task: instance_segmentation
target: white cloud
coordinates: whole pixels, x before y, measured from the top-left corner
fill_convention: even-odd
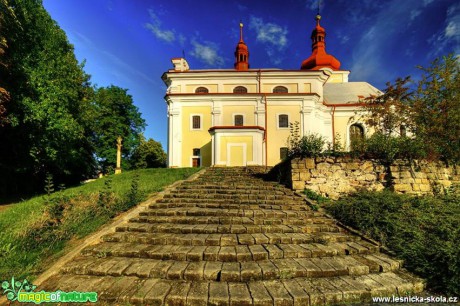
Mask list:
[[[410,13],[410,20],[412,21],[418,17],[421,13],[421,10],[415,9],[416,10],[412,10]]]
[[[445,28],[439,31],[427,40],[433,47],[435,49],[428,54],[428,58],[432,59],[433,58],[441,55],[445,55],[447,49],[452,49],[448,47],[452,47],[454,54],[460,54],[460,3],[449,6],[447,10],[447,14],[445,22]]]
[[[225,62],[223,57],[218,54],[219,50],[218,45],[212,42],[206,41],[202,43],[197,42],[195,38],[192,41],[193,49],[191,55],[205,63],[210,66],[217,67],[221,67]]]
[[[251,16],[250,21],[249,28],[255,30],[257,34],[256,40],[271,45],[276,46],[280,50],[284,49],[287,45],[288,42],[287,37],[288,30],[286,28],[276,24],[268,22],[269,23],[264,23],[262,18]]]
[[[128,79],[126,74],[128,73],[132,75],[140,77],[146,81],[152,84],[156,85],[158,83],[144,73],[136,69],[131,65],[130,65],[115,55],[107,51],[102,51],[102,54],[104,54],[104,57],[110,60],[114,66],[118,67],[120,69],[112,69],[112,74],[120,78],[125,78],[123,79],[130,80]],[[123,73],[119,71],[122,69]]]
[[[313,11],[318,12],[318,3],[319,1],[320,9],[319,7],[320,12],[322,11],[325,5],[325,1],[323,0],[307,0],[306,6],[308,10],[309,9]]]
[[[426,6],[432,3],[434,0],[424,0],[423,2],[424,6]]]
[[[163,41],[171,43],[172,42],[176,40],[175,34],[173,30],[167,30],[161,29],[161,22],[157,15],[152,11],[154,10],[149,10],[151,21],[150,23],[146,23],[145,26],[148,29],[154,34],[154,36]]]
[[[459,35],[460,28],[459,30],[458,25],[458,24],[454,23],[456,22],[451,21],[447,26],[445,29],[445,36],[448,37],[454,37]]]

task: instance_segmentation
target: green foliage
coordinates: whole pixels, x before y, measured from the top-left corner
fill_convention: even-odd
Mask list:
[[[62,210],[59,214],[59,223],[50,213],[48,196],[39,196],[12,206],[0,214],[0,274],[4,278],[15,276],[20,278],[27,277],[30,281],[35,276],[41,273],[48,263],[59,255],[70,240],[82,238],[95,231],[117,214],[144,200],[148,195],[160,191],[166,186],[178,180],[184,179],[199,170],[199,168],[185,168],[181,169],[149,169],[133,171],[128,171],[109,177],[112,183],[107,183],[107,178],[97,180],[78,187],[70,188],[51,194],[51,201],[61,203]],[[103,191],[111,190],[113,197],[113,203],[103,208],[98,204],[99,194]],[[136,195],[137,203],[128,203],[129,198],[133,199],[132,195]]]
[[[139,190],[139,183],[140,177],[138,173],[137,173],[132,177],[131,187],[128,194],[127,198],[127,202],[129,206],[135,205],[135,204],[139,202],[140,197]]]
[[[460,62],[458,58],[452,54],[439,58],[432,62],[431,66],[427,68],[419,67],[423,72],[422,78],[418,85],[415,100],[412,105],[415,123],[417,128],[416,133],[427,145],[427,147],[432,149],[429,155],[439,156],[444,160],[456,162],[460,162]]]
[[[109,176],[104,178],[104,185],[99,195],[97,203],[99,208],[105,209],[109,209],[111,205],[114,201],[114,194],[112,186],[112,178],[113,177]]]
[[[416,138],[403,137],[399,136],[394,136],[380,132],[376,132],[369,137],[355,142],[354,150],[350,153],[356,157],[380,160],[383,164],[389,165],[396,159],[411,160],[418,159],[422,159],[426,157],[426,152],[425,145],[420,139]]]
[[[415,157],[419,158],[440,159],[456,163],[460,162],[460,61],[453,54],[434,60],[429,68],[419,67],[423,72],[422,78],[418,83],[415,91],[411,90],[411,77],[397,79],[394,84],[388,83],[383,95],[376,97],[370,97],[366,98],[365,114],[359,116],[368,126],[372,127],[379,133],[388,137],[393,136],[401,136],[398,153],[410,159]],[[394,154],[395,143],[390,143],[385,150],[386,159],[390,160]],[[407,132],[407,138],[402,131],[402,125]],[[392,142],[393,138],[387,138]]]
[[[2,74],[0,87],[7,88],[10,98],[6,105],[7,123],[0,131],[0,143],[9,150],[0,150],[0,194],[20,189],[34,191],[43,189],[43,180],[47,172],[51,173],[56,181],[74,183],[91,174],[94,167],[94,158],[89,136],[91,132],[86,116],[86,110],[92,90],[89,84],[89,77],[75,58],[72,45],[68,41],[66,35],[52,19],[43,7],[41,1],[25,0],[3,0],[1,12],[9,19],[2,26],[2,40],[8,42],[5,57],[8,73]]]
[[[317,202],[318,204],[322,204],[330,202],[330,199],[326,197],[324,197],[314,191],[310,189],[305,188],[304,190],[304,194],[310,199]]]
[[[460,239],[460,194],[454,192],[438,197],[412,197],[385,191],[383,192],[362,192],[329,204],[325,208],[342,222],[381,242],[403,259],[407,268],[427,279],[430,289],[452,295],[460,295],[460,250],[457,243]]]
[[[289,145],[290,145],[288,154],[289,158],[294,158],[298,157],[300,158],[311,157],[315,157],[320,155],[325,147],[326,141],[321,135],[315,134],[308,134],[300,138],[299,131],[299,123],[295,122],[294,124],[290,123],[290,130]]]
[[[162,147],[161,143],[151,139],[146,140],[144,136],[141,133],[140,138],[140,143],[134,152],[131,158],[131,164],[132,168],[136,169],[147,168],[157,168],[166,166],[166,160],[167,156]]]
[[[127,90],[113,85],[109,87],[97,89],[94,97],[95,111],[93,126],[94,132],[93,139],[96,150],[95,151],[100,165],[104,171],[110,166],[116,165],[117,140],[118,136],[122,138],[122,150],[123,162],[125,165],[133,153],[135,148],[139,146],[140,142],[140,134],[145,127],[145,121],[141,118],[141,114],[138,109],[133,103],[132,97],[127,92]]]
[[[45,181],[45,189],[44,189],[48,197],[52,196],[51,195],[54,191],[54,187],[53,178],[51,174],[49,173],[47,173]]]
[[[342,144],[341,137],[339,133],[336,133],[334,138],[332,142],[327,142],[327,150],[325,151],[325,155],[334,156],[339,156],[344,154],[344,148]]]

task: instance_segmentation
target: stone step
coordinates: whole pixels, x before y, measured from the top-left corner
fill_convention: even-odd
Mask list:
[[[205,203],[223,203],[230,204],[263,205],[275,205],[288,208],[291,206],[306,206],[305,202],[300,202],[300,200],[260,200],[238,199],[226,199],[204,198],[200,198],[164,198],[157,201],[160,203],[198,203],[196,202]]]
[[[290,195],[270,195],[265,193],[257,194],[236,194],[208,193],[204,192],[200,193],[172,192],[163,196],[164,199],[171,199],[169,198],[178,199],[212,199],[235,200],[245,201],[246,200],[265,200],[276,201],[274,200],[283,201],[296,201],[302,198],[298,196]]]
[[[354,255],[346,256],[338,256],[330,258],[281,258],[256,261],[242,261],[238,262],[220,261],[186,261],[130,258],[120,257],[90,258],[83,256],[77,258],[63,268],[61,272],[81,275],[122,276],[135,276],[143,278],[179,279],[193,281],[203,281],[201,280],[244,282],[255,280],[268,280],[300,278],[304,277],[313,278],[319,278],[349,275],[365,275],[373,273],[398,271],[400,263],[380,254],[375,256]],[[381,265],[383,260],[390,262],[392,264]]]
[[[325,244],[336,242],[356,242],[361,241],[360,244],[364,244],[367,248],[373,248],[377,253],[378,247],[370,243],[364,241],[358,236],[342,233],[317,233],[313,234],[297,233],[239,234],[182,234],[160,233],[124,232],[115,232],[103,236],[101,239],[106,242],[135,242],[145,244],[150,244],[163,245],[167,244],[197,246],[227,246],[265,244],[275,244],[279,243],[288,244],[306,244],[316,242],[316,243]]]
[[[236,217],[263,218],[304,218],[323,217],[324,213],[317,212],[310,210],[285,210],[265,209],[257,207],[249,208],[241,208],[241,206],[237,204],[212,204],[210,203],[205,206],[202,204],[192,204],[188,205],[156,203],[149,206],[149,208],[139,214],[141,216],[209,216]]]
[[[203,208],[218,208],[225,209],[248,210],[257,210],[262,209],[276,211],[292,211],[290,210],[299,211],[311,211],[311,208],[304,203],[297,203],[294,205],[282,205],[260,204],[235,204],[224,202],[217,203],[213,201],[200,201],[198,200],[186,202],[172,201],[168,201],[164,199],[160,199],[155,203],[150,205],[149,208],[153,209],[160,208],[188,208],[192,207]]]
[[[124,277],[63,274],[58,274],[48,279],[41,287],[44,291],[52,291],[58,288],[63,291],[89,291],[98,292],[98,301],[113,304],[174,305],[299,305],[322,305],[352,303],[371,302],[371,297],[381,296],[404,295],[408,292],[420,292],[423,288],[423,281],[402,271],[377,274],[359,275],[360,276],[348,275],[325,278],[314,278],[302,277],[293,279],[261,280],[250,281],[245,283],[229,281],[194,281],[174,280],[155,278],[139,278],[135,276]]]
[[[197,186],[179,186],[174,189],[171,193],[191,193],[196,194],[194,193],[202,194],[200,193],[207,194],[235,194],[236,190],[240,195],[257,194],[262,194],[274,196],[295,196],[294,192],[289,190],[281,189],[274,189],[269,187],[262,189],[252,187],[245,189],[239,189],[239,190],[228,188],[210,188],[207,186],[203,186],[199,185]]]
[[[235,225],[239,224],[250,225],[298,225],[300,226],[306,224],[335,224],[335,220],[324,217],[300,218],[282,218],[252,217],[254,218],[246,217],[214,216],[191,215],[183,216],[146,216],[142,215],[131,219],[128,222],[147,223],[162,223],[185,224],[206,224]]]
[[[254,261],[271,259],[292,258],[316,258],[331,257],[343,255],[362,254],[370,255],[377,254],[378,250],[376,246],[370,244],[363,241],[355,242],[339,242],[324,244],[312,242],[303,244],[272,244],[236,245],[229,238],[228,245],[216,246],[210,246],[202,245],[198,246],[190,245],[178,245],[166,244],[156,245],[128,242],[103,242],[94,246],[90,246],[82,250],[82,254],[88,256],[101,257],[116,256],[121,257],[144,258],[148,258],[160,260],[199,261],[221,261],[225,262],[246,261]],[[382,261],[382,265],[386,264]]]
[[[128,222],[130,223],[116,227],[116,232],[127,232],[168,233],[181,233],[185,234],[189,233],[198,234],[214,234],[218,233],[225,234],[242,234],[265,233],[311,233],[330,232],[334,233],[339,232],[346,232],[343,228],[333,224],[315,224],[306,222],[302,225],[256,225],[230,224],[226,225],[210,224],[182,224],[166,223],[152,224],[146,223]]]

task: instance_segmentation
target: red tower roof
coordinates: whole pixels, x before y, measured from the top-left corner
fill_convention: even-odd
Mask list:
[[[248,63],[249,53],[248,48],[246,44],[244,43],[243,38],[243,33],[242,31],[243,25],[240,21],[240,39],[236,47],[235,53],[235,61],[234,68],[239,71],[245,71],[249,69],[249,61]]]
[[[340,62],[333,56],[326,53],[325,46],[325,39],[326,33],[324,28],[320,26],[320,22],[321,16],[318,14],[315,19],[316,19],[316,26],[312,32],[311,38],[312,40],[312,52],[311,56],[303,61],[301,65],[301,69],[305,69],[318,70],[322,68],[330,68],[333,70],[339,70],[340,66]]]

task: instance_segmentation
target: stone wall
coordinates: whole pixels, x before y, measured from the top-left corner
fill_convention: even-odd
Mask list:
[[[278,170],[284,173],[279,177],[284,178],[290,174],[290,180],[284,180],[286,184],[299,192],[306,188],[312,190],[322,195],[335,199],[362,189],[369,190],[381,190],[387,188],[399,193],[422,194],[432,194],[448,188],[453,184],[460,184],[460,169],[454,166],[448,167],[444,164],[439,162],[414,161],[411,163],[399,160],[389,166],[385,166],[374,160],[361,160],[339,157],[323,157],[317,158],[295,159],[289,162],[290,166],[285,165]]]

